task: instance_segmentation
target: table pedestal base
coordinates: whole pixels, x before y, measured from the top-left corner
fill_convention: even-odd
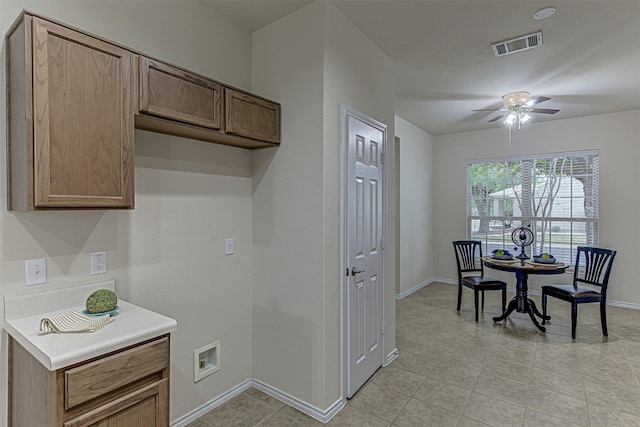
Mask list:
[[[498,322],[507,318],[514,310],[520,313],[528,313],[535,326],[542,332],[546,332],[546,328],[539,323],[536,317],[537,316],[544,320],[550,320],[550,316],[544,316],[537,308],[533,300],[529,299],[526,295],[518,295],[509,302],[506,310],[501,316],[493,317],[494,322]]]

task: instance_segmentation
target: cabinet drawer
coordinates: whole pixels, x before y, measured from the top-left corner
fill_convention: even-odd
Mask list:
[[[65,409],[68,409],[110,392],[167,368],[169,359],[169,344],[168,337],[114,354],[68,370],[64,371],[65,403]]]
[[[221,129],[221,100],[222,88],[220,84],[216,82],[149,58],[140,57],[140,112],[183,122],[216,130]]]
[[[230,134],[256,139],[273,143],[280,143],[280,105],[254,96],[231,89],[225,88],[225,102],[226,112],[225,131]]]

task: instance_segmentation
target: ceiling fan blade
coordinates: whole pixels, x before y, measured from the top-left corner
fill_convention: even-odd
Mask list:
[[[478,109],[470,110],[474,112],[489,111],[506,111],[506,109],[502,108],[494,108],[492,109]]]
[[[529,112],[537,113],[550,114],[554,114],[560,111],[561,110],[555,109],[547,109],[535,108],[531,108],[526,110]]]
[[[493,118],[489,120],[488,119],[488,123],[490,123],[501,119],[507,115],[507,113],[500,115]]]
[[[549,101],[551,98],[543,96],[538,97],[534,98],[533,98],[528,101],[523,105],[527,106],[531,106],[544,102]]]

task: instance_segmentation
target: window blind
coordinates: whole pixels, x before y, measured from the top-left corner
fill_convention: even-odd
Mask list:
[[[516,227],[529,227],[534,233],[535,241],[527,250],[529,255],[549,252],[560,261],[572,264],[578,246],[598,246],[599,196],[599,154],[597,150],[556,153],[495,159],[472,160],[467,163],[467,234],[470,239],[483,241],[486,254],[497,248],[511,250],[515,247],[510,235]]]

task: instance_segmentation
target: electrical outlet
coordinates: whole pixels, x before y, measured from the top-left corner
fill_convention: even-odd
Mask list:
[[[230,255],[234,254],[234,239],[232,238],[229,238],[225,239],[225,253],[226,255]]]
[[[103,274],[107,272],[107,256],[106,252],[91,252],[91,275]]]
[[[26,284],[27,286],[39,284],[46,283],[47,279],[46,266],[46,261],[45,257],[40,259],[34,259],[25,261],[26,271]]]

